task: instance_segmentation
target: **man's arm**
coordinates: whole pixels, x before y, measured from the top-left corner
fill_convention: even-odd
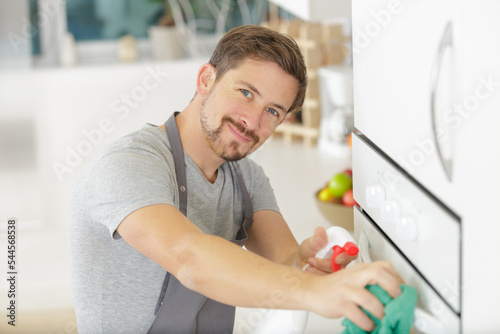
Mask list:
[[[272,210],[262,210],[254,213],[253,218],[253,222],[251,226],[248,230],[248,239],[244,246],[249,250],[274,262],[289,265],[294,265],[300,268],[304,266],[306,262],[300,263],[297,260],[297,254],[299,245],[281,214]]]
[[[306,309],[328,317],[337,317],[346,316],[363,329],[369,330],[373,328],[373,323],[358,306],[363,307],[376,316],[383,317],[383,306],[378,299],[364,288],[368,284],[380,284],[393,298],[399,294],[399,283],[397,274],[389,263],[381,262],[369,265],[357,265],[335,274],[322,276],[309,274],[293,267],[275,263],[251,252],[246,251],[234,244],[219,237],[205,234],[174,207],[169,205],[160,204],[144,207],[134,212],[124,219],[117,228],[118,233],[133,247],[146,256],[152,259],[172,274],[187,287],[217,301],[236,306],[250,307],[269,306],[269,302],[277,308],[290,309]]]
[[[220,237],[203,233],[195,224],[190,221],[176,208],[169,205],[160,204],[144,207],[134,212],[124,219],[117,228],[117,232],[133,247],[146,256],[152,259],[177,278],[185,286],[209,297],[227,304],[251,307],[257,305],[259,300],[265,300],[271,296],[270,291],[278,289],[287,291],[287,287],[280,283],[283,275],[295,275],[295,268],[284,266],[279,266],[260,256],[244,250],[240,247]],[[293,292],[289,288],[287,292],[289,308],[297,308],[304,297],[300,291]]]

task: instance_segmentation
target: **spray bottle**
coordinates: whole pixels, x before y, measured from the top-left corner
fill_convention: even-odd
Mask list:
[[[253,330],[252,334],[299,334],[303,333],[307,324],[308,316],[309,312],[304,310],[288,310],[272,309],[267,311],[264,317],[257,327]],[[358,249],[352,236],[347,230],[337,226],[334,226],[327,229],[328,243],[324,248],[317,252],[316,257],[321,258],[330,258],[333,272],[340,270],[341,266],[335,263],[336,256],[346,251],[349,255],[353,256],[358,254]],[[310,265],[306,264],[302,269],[303,271]]]

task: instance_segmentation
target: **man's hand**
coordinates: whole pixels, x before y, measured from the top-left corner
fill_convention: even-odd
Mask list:
[[[311,303],[309,309],[323,316],[335,318],[342,317],[347,317],[362,329],[366,331],[372,331],[375,326],[373,321],[362,311],[360,307],[368,311],[374,316],[380,319],[384,316],[384,307],[377,297],[364,288],[369,285],[379,284],[393,299],[401,294],[400,285],[403,281],[389,262],[383,261],[370,263],[359,263],[330,275],[313,275],[312,280],[308,281],[311,293],[306,300]]]
[[[300,244],[298,252],[298,258],[301,269],[306,263],[310,265],[305,270],[309,272],[319,274],[324,274],[332,272],[330,259],[321,259],[315,257],[316,253],[327,245],[328,241],[326,230],[321,227],[317,227],[314,232],[313,236],[305,240]],[[346,266],[358,256],[350,256],[345,252],[340,254],[336,257],[335,262],[344,268]]]

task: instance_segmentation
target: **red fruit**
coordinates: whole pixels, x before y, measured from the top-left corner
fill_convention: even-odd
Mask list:
[[[351,189],[347,191],[346,191],[342,197],[342,201],[343,205],[351,207],[355,205],[356,203],[353,197],[353,190]]]
[[[352,178],[352,170],[351,169],[347,169],[342,172],[348,175]]]

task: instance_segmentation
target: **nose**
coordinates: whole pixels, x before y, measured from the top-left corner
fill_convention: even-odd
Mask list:
[[[249,130],[253,130],[258,128],[261,118],[261,113],[254,107],[249,107],[244,109],[240,117],[240,121],[245,128]]]

